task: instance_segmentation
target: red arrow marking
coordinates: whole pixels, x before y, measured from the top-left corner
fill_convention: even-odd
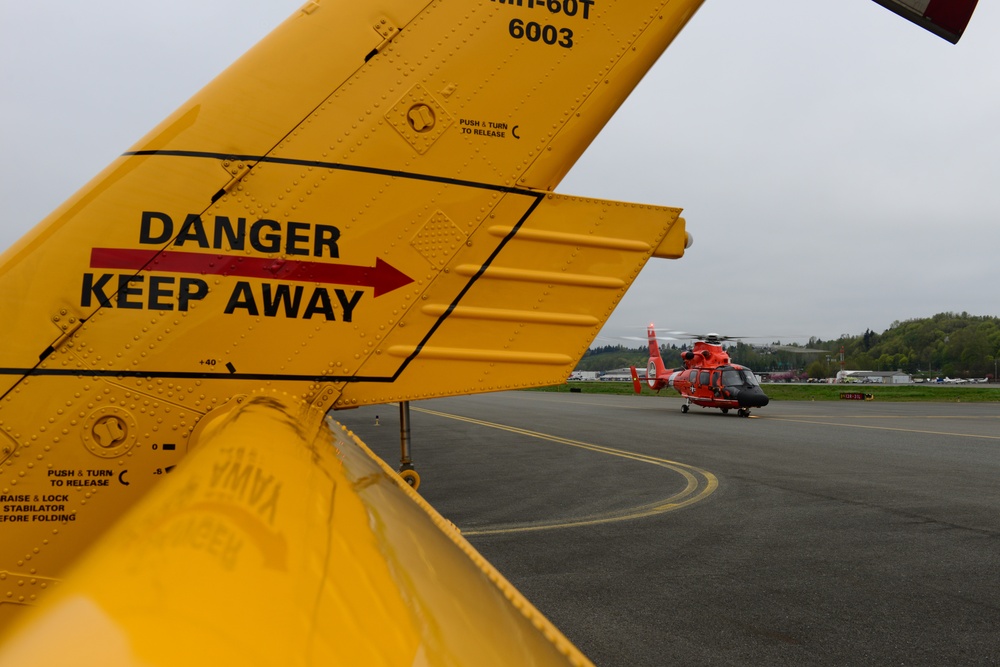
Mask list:
[[[298,260],[243,257],[174,251],[164,251],[106,248],[92,248],[90,267],[97,269],[136,270],[204,274],[358,286],[373,288],[375,298],[413,282],[411,278],[378,257],[374,267],[369,267]]]

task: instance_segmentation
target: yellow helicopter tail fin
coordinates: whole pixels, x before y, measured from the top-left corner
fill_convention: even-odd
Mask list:
[[[682,256],[687,238],[679,209],[555,195],[555,186],[700,5],[702,0],[637,0],[626,3],[393,0],[385,3],[315,0],[306,5],[116,160],[0,258],[0,317],[6,332],[0,355],[1,582],[26,581],[24,589],[0,590],[0,627],[24,608],[42,600],[76,556],[197,446],[206,425],[256,392],[278,392],[322,415],[328,409],[563,382],[648,258]]]

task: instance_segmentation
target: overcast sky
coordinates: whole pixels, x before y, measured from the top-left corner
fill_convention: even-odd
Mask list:
[[[949,311],[1000,316],[1000,10],[996,2],[982,1],[962,41],[955,47],[866,0],[708,0],[557,190],[561,193],[681,207],[696,243],[680,261],[654,260],[646,267],[605,328],[606,336],[639,335],[650,320],[663,328],[788,340],[885,330],[894,322]],[[168,4],[110,0],[36,2],[0,0],[0,137],[2,148],[0,248],[8,246],[299,6],[300,0],[174,0]]]

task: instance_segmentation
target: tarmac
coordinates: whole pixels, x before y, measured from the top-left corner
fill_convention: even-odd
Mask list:
[[[461,529],[468,540],[599,666],[726,665],[1000,665],[1000,405],[967,403],[773,402],[748,418],[695,407],[683,415],[677,398],[522,391],[411,402],[410,408],[412,458],[421,478],[420,494]],[[395,468],[400,460],[399,407],[393,404],[332,413]]]

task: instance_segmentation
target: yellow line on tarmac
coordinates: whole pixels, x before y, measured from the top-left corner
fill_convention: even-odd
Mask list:
[[[551,396],[574,396],[573,404],[584,404],[626,410],[638,410],[654,408],[656,404],[645,399],[669,398],[681,402],[681,398],[676,396],[664,397],[649,395],[638,396],[634,395],[610,394],[572,395],[543,392],[530,392],[530,397],[517,396],[523,400],[529,400],[534,403],[545,402],[562,405],[567,405],[567,399],[551,398]],[[602,397],[613,399],[601,401]],[[612,400],[615,398],[625,399],[620,401]]]
[[[935,431],[919,429],[913,429],[863,424],[853,424],[829,421],[817,421],[805,419],[796,419],[784,417],[777,417],[769,415],[765,418],[771,421],[778,421],[850,428],[900,432],[927,435],[936,435],[954,437],[960,437],[977,439],[1000,440],[1000,435],[988,435]]]
[[[651,464],[669,469],[681,475],[687,483],[683,490],[664,499],[629,508],[569,520],[532,522],[523,524],[510,524],[496,527],[461,531],[464,536],[502,534],[595,525],[647,517],[679,509],[703,500],[713,493],[718,486],[718,480],[711,472],[692,466],[656,457],[564,438],[520,428],[412,406],[412,410],[530,437],[579,448],[599,453]]]

